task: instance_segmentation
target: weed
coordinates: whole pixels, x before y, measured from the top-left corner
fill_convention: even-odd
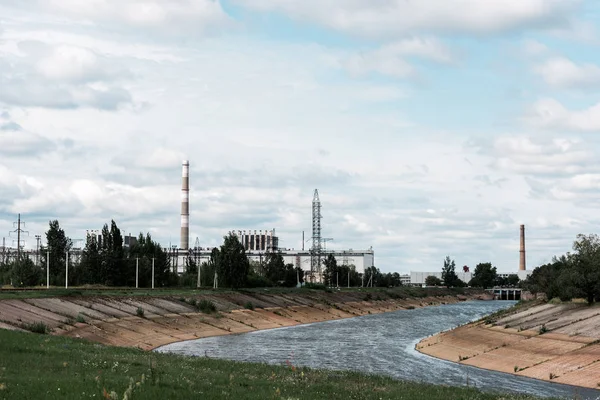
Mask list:
[[[557,377],[557,375],[553,373],[549,373],[549,379],[551,380]]]
[[[215,304],[212,301],[204,299],[197,304],[197,308],[201,311],[209,314],[217,311]]]
[[[145,316],[145,312],[143,308],[139,307],[138,307],[136,311],[136,315],[141,318],[144,318]]]
[[[76,322],[81,323],[86,323],[86,321],[83,315],[83,314],[80,313],[77,315]]]
[[[252,302],[249,301],[245,303],[244,308],[250,310],[254,310],[255,308]]]
[[[198,307],[198,304],[197,299],[193,298],[192,298],[187,302],[191,305],[195,307]]]
[[[364,301],[368,301],[367,302],[371,300],[372,300],[372,296],[371,293],[367,293],[364,298]]]
[[[540,335],[546,333],[548,330],[545,325],[546,324],[544,324],[540,327],[539,332]]]
[[[515,373],[519,371],[519,367],[518,366],[514,366],[514,371]]]
[[[50,330],[46,324],[42,322],[34,322],[36,323],[28,324],[22,324],[21,327],[34,333],[43,334],[47,334]]]
[[[407,310],[411,310],[415,309],[415,306],[411,305],[410,305],[406,307]]]

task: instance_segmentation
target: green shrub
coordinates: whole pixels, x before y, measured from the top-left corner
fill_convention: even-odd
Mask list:
[[[373,298],[372,297],[371,293],[367,293],[364,298],[364,301],[369,301]]]
[[[306,289],[322,290],[327,291],[328,287],[327,289],[326,285],[318,283],[304,283],[306,284],[302,287]]]
[[[36,323],[28,324],[22,324],[21,327],[34,333],[42,334],[46,334],[50,331],[48,327],[45,323],[41,322],[34,322]]]
[[[197,308],[201,311],[205,313],[212,313],[217,311],[215,304],[212,301],[204,299],[198,303]]]
[[[540,335],[546,333],[548,330],[545,325],[546,324],[544,324],[540,327],[539,332]]]
[[[144,318],[145,314],[144,309],[140,307],[138,307],[136,311],[136,315],[141,318]]]
[[[77,322],[80,323],[86,323],[84,316],[80,313],[79,313],[76,319]]]
[[[252,302],[249,301],[245,303],[244,307],[245,309],[254,310],[255,308]]]

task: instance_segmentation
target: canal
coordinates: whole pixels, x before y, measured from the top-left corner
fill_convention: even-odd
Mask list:
[[[541,381],[499,372],[489,371],[438,359],[421,354],[414,349],[417,342],[423,338],[482,317],[500,309],[510,307],[515,301],[470,301],[456,304],[428,307],[292,327],[215,337],[171,344],[157,349],[158,351],[250,362],[260,362],[283,365],[290,362],[298,366],[339,370],[351,370],[388,375],[399,379],[458,386],[474,386],[487,391],[499,391],[532,394],[540,396],[588,399],[600,399],[600,391]]]

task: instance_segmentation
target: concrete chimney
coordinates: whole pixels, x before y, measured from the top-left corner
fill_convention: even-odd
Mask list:
[[[182,178],[181,201],[181,225],[180,248],[185,250],[189,249],[189,161],[185,160],[182,164]]]
[[[519,270],[522,271],[526,270],[526,263],[525,242],[525,227],[524,225],[520,225],[520,255]]]

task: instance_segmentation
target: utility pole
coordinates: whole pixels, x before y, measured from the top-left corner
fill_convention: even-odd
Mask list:
[[[47,251],[46,275],[47,281],[47,289],[51,288],[50,287],[49,282],[49,263],[50,253],[51,252]]]
[[[139,257],[137,257],[136,260],[136,289],[138,289],[138,285],[139,269]]]
[[[9,233],[9,235],[13,233],[17,233],[17,262],[20,262],[21,258],[21,233],[25,233],[29,236],[29,232],[21,229],[21,225],[25,225],[26,224],[21,222],[21,221],[20,212],[18,215],[18,221],[12,224],[14,228],[16,225],[16,230]]]
[[[40,249],[41,235],[35,235],[36,241],[36,266],[40,267]]]
[[[69,253],[67,250],[66,254],[66,258],[65,265],[66,269],[65,276],[65,288],[68,288],[68,273],[69,257]]]
[[[154,289],[154,272],[155,262],[155,258],[152,258],[152,289]]]

